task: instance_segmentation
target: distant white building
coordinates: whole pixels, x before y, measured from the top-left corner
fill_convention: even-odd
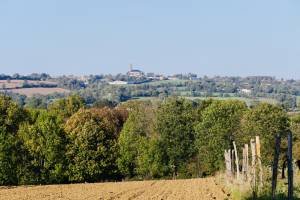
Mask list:
[[[247,94],[251,94],[252,92],[252,90],[250,89],[241,89],[241,93]]]
[[[112,81],[114,82],[109,82],[110,85],[124,85],[128,84],[128,82],[122,81]]]

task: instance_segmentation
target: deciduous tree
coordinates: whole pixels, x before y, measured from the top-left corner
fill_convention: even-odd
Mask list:
[[[124,118],[118,112],[118,110],[106,108],[100,109],[81,109],[70,118],[65,125],[65,129],[69,143],[67,146],[67,155],[69,164],[68,171],[69,180],[73,182],[84,182],[82,181],[92,182],[109,179],[116,179],[119,173],[116,162],[118,153],[117,146],[117,139],[123,123]]]
[[[240,129],[240,120],[243,114],[247,109],[246,103],[240,101],[234,100],[230,100],[228,101],[213,101],[203,112],[199,123],[195,127],[197,138],[196,142],[199,154],[199,158],[201,171],[202,175],[211,174],[223,168],[223,154],[224,150],[230,148],[233,140],[238,140],[241,134]]]

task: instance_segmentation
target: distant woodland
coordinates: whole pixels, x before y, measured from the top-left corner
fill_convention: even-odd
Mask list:
[[[167,97],[174,96],[186,97],[190,99],[204,99],[208,98],[221,99],[235,99],[245,101],[248,106],[254,105],[260,102],[265,102],[277,105],[288,111],[298,111],[298,98],[300,95],[300,80],[279,80],[273,77],[264,76],[242,77],[203,77],[197,78],[197,76],[192,74],[182,75],[184,74],[178,74],[171,77],[161,77],[161,80],[153,79],[153,73],[138,78],[130,77],[126,74],[110,75],[93,75],[80,77],[72,76],[65,76],[53,77],[44,73],[42,74],[33,74],[25,76],[17,74],[11,76],[7,75],[0,75],[0,92],[10,96],[21,106],[37,108],[46,108],[49,104],[58,99],[74,94],[78,95],[83,98],[88,105],[100,104],[103,101],[109,101],[113,104],[135,99],[144,100],[161,100]],[[9,82],[13,82],[14,80],[23,81],[16,87],[21,88],[54,88],[53,93],[45,95],[38,94],[34,95],[19,94],[12,89],[8,88]],[[122,85],[113,85],[109,83],[113,81],[126,81],[130,84]],[[71,92],[65,93],[60,93],[62,89]],[[55,93],[55,87],[60,89]]]

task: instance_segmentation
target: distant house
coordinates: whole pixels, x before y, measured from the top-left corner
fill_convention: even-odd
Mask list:
[[[241,89],[241,91],[240,89],[241,93],[247,94],[251,94],[252,92],[252,90],[250,89]]]

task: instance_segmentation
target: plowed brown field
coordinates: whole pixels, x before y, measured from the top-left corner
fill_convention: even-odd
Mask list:
[[[26,186],[10,188],[0,188],[0,199],[3,200],[85,200],[114,200],[118,199],[125,200],[131,200],[135,199],[140,200],[167,200],[165,199],[174,200],[210,200],[212,199],[223,200],[228,198],[220,186],[215,183],[213,178],[208,178],[204,179],[176,180],[147,181],[135,182],[107,183],[87,184],[52,185],[48,186]]]

